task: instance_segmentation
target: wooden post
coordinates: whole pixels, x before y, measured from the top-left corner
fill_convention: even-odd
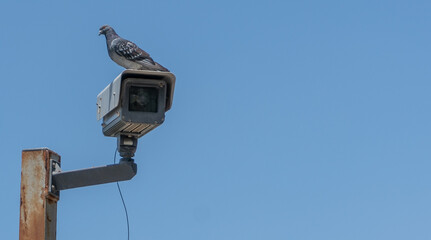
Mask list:
[[[50,173],[52,168],[51,159],[60,163],[60,156],[54,152],[46,148],[40,149],[31,149],[22,151],[21,193],[20,200],[20,213],[19,240],[56,240],[57,202],[60,196],[50,193],[51,185]]]

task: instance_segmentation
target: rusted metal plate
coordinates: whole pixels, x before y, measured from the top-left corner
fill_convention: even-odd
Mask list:
[[[21,189],[20,206],[20,213],[19,240],[52,240],[56,239],[56,216],[58,196],[53,195],[49,193],[50,159],[56,159],[60,161],[59,155],[49,149],[43,148],[45,149],[38,149],[24,150],[22,153]]]

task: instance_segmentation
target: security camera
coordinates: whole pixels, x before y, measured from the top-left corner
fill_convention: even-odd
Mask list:
[[[136,150],[137,143],[137,139],[141,137],[162,124],[165,119],[165,112],[169,110],[172,105],[175,82],[175,75],[169,72],[162,72],[143,70],[125,70],[97,96],[97,119],[102,120],[102,131],[105,136],[117,137],[118,141],[118,147],[120,154],[123,158],[129,158],[133,157]]]

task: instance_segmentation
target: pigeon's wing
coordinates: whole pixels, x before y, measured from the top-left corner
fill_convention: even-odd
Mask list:
[[[135,44],[134,43],[124,39],[122,39],[116,43],[114,47],[114,51],[119,55],[125,57],[127,60],[134,61],[146,62],[152,65],[155,65],[155,63],[148,53],[141,49]]]

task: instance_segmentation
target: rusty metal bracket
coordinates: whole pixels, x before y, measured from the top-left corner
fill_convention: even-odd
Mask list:
[[[137,166],[131,158],[127,159],[123,158],[119,164],[115,164],[103,166],[84,169],[62,172],[58,165],[54,160],[51,165],[52,168],[51,175],[52,182],[51,187],[51,191],[54,195],[57,191],[69,189],[88,186],[107,183],[114,182],[129,180],[135,176],[137,172]]]
[[[61,163],[56,159],[51,158],[50,161],[49,182],[48,189],[49,193],[57,197],[59,197],[60,193],[59,191],[53,183],[53,174],[56,174],[61,172],[61,168],[60,167]]]

